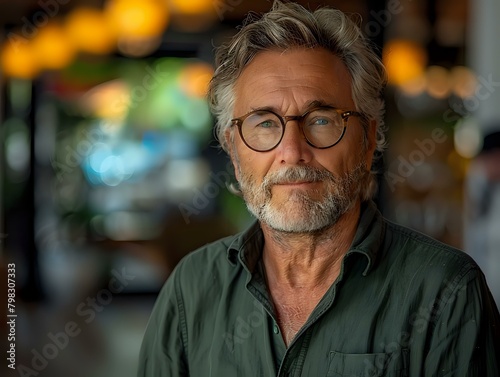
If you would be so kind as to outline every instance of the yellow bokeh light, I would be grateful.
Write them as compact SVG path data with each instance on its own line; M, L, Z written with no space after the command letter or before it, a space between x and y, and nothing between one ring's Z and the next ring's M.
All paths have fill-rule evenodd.
M427 61L427 56L426 52L422 46L414 42L406 40L392 40L387 43L383 51L383 61L387 70L389 83L396 85L401 85L413 80L422 75L424 71Z
M123 55L136 58L145 56L153 52L158 49L161 44L161 36L155 36L151 37L123 37L119 39L117 45L118 49Z
M203 97L207 94L208 86L209 82L213 75L213 67L208 63L197 63L191 64L185 67L182 72L179 79L181 88L188 96L193 97Z
M57 23L50 23L40 29L33 40L33 46L38 60L43 68L52 69L61 69L69 65L75 56L76 51L74 46L68 36L64 33L64 29Z
M473 71L466 67L462 66L456 66L450 71L451 79L452 91L458 96L462 98L467 98L473 96L477 87L477 81L476 76Z
M172 8L173 12L192 15L193 14L202 14L212 12L214 12L213 0L188 0L190 1L182 0L168 0Z
M65 25L65 29L68 35L76 46L83 51L95 54L105 54L111 52L116 46L116 37L106 18L102 12L96 9L88 8L77 8L68 15Z
M185 32L201 32L210 28L217 19L216 7L214 4L213 0L193 0L189 1L181 0L167 0L172 13L172 28Z
M419 75L413 79L406 81L400 85L400 89L406 96L411 97L416 97L423 93L425 90L427 85L427 81L425 76L423 75Z
M450 91L450 76L448 70L442 67L438 66L429 66L426 73L427 79L427 92L433 97L439 99L445 98L449 95Z
M460 119L456 124L454 130L454 146L457 153L464 158L473 158L479 153L483 145L483 140L479 125L471 116L470 118Z
M107 4L105 12L108 20L119 37L149 37L161 35L169 22L169 14L166 5L156 0L143 0L139 1L131 0L112 0Z
M130 101L130 91L128 86L123 80L113 80L99 85L88 91L79 101L80 106L86 114L108 120L118 123L122 122L127 114Z
M26 79L34 78L38 73L40 69L36 55L32 45L28 40L22 39L16 41L12 40L12 41L7 40L3 46L0 55L2 72L8 76Z

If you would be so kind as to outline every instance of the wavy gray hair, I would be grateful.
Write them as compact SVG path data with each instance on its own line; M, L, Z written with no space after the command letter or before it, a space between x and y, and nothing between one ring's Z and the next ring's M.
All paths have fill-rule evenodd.
M215 62L217 67L209 86L208 99L212 112L217 119L215 133L223 149L229 153L229 148L226 132L231 125L235 100L234 87L237 79L245 67L259 52L269 50L286 50L294 47L315 48L324 48L340 58L350 73L352 81L352 96L357 111L363 113L367 121L375 120L377 126L376 149L380 153L385 149L384 104L382 93L387 80L384 66L373 50L369 40L364 37L359 26L341 11L329 8L322 8L310 12L297 3L286 3L276 0L269 12L258 18L251 14L247 18L242 27L229 43L221 46L216 51ZM363 200L372 197L377 187L373 174L369 187L363 195Z

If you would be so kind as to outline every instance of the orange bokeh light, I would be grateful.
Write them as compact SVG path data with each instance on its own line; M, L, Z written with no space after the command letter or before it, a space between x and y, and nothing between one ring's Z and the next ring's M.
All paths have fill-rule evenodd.
M449 95L450 91L451 84L449 71L443 67L437 66L429 66L426 73L427 79L427 91L432 97L440 99L445 98Z
M413 80L414 80L423 74L427 63L427 54L422 46L414 42L406 40L391 40L385 46L383 52L383 61L387 70L389 83L397 85L401 85Z
M179 78L181 87L186 94L191 97L203 97L207 94L208 86L209 82L213 75L213 67L209 64L200 62L191 64L185 68L183 70Z
M8 76L26 79L30 79L36 76L40 69L36 56L31 43L28 40L22 39L15 41L11 41L7 40L2 49L0 57L1 61L2 71Z
M116 46L116 37L106 18L102 12L96 9L82 7L76 9L69 14L66 20L65 29L68 35L76 46L83 51L95 54L105 54L111 52Z
M168 24L169 18L168 9L164 3L154 0L143 0L139 1L131 0L111 0L107 5L105 11L108 20L119 37L149 37L161 35Z
M70 39L64 32L64 30L58 23L50 23L40 29L33 40L33 47L37 58L42 68L53 69L61 69L69 65L75 56L76 52L75 48Z
M171 5L173 11L177 13L187 14L188 15L209 13L210 12L214 12L213 0L188 0L190 1L182 0L169 0L169 4Z
M473 96L477 87L477 79L475 73L470 69L466 67L462 66L456 66L450 71L453 92L458 96L462 98L465 98Z

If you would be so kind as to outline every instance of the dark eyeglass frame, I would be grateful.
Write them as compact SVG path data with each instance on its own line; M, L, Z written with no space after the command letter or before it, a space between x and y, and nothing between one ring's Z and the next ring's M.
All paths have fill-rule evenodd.
M346 131L348 120L350 116L358 116L364 118L363 114L359 112L350 110L343 110L328 106L320 106L309 109L301 115L295 115L283 116L269 109L260 109L249 112L241 117L232 119L231 122L231 126L237 125L240 136L246 146L251 149L257 152L267 152L276 148L282 141L287 123L292 120L297 120L303 135L307 143L311 146L317 149L327 149L332 147L339 143L343 138ZM280 121L282 128L281 136L278 141L273 147L263 150L257 149L249 145L243 135L242 129L243 121L253 114L264 111L268 112L276 116ZM303 120L311 113L318 110L334 110L341 116L343 123L343 127L342 132L338 140L332 144L324 147L319 147L313 144L307 137L304 131L304 127Z

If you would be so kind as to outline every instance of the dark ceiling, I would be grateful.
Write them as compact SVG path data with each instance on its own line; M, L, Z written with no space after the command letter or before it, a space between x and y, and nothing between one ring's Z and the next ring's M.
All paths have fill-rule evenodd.
M56 17L63 16L74 8L80 6L86 6L101 7L106 2L102 0L0 0L0 25L4 25L8 27L18 26L22 26L25 21L24 17L29 20L38 11L43 9L44 3ZM226 6L231 10L224 13L225 22L236 22L242 19L250 11L263 12L270 8L271 4L271 0L212 0L214 5L222 6ZM322 1L300 0L294 0L299 3L311 9L314 9L322 5L326 5L333 6L347 12L355 12L365 16L367 0L326 0ZM58 8L56 12L52 10Z

